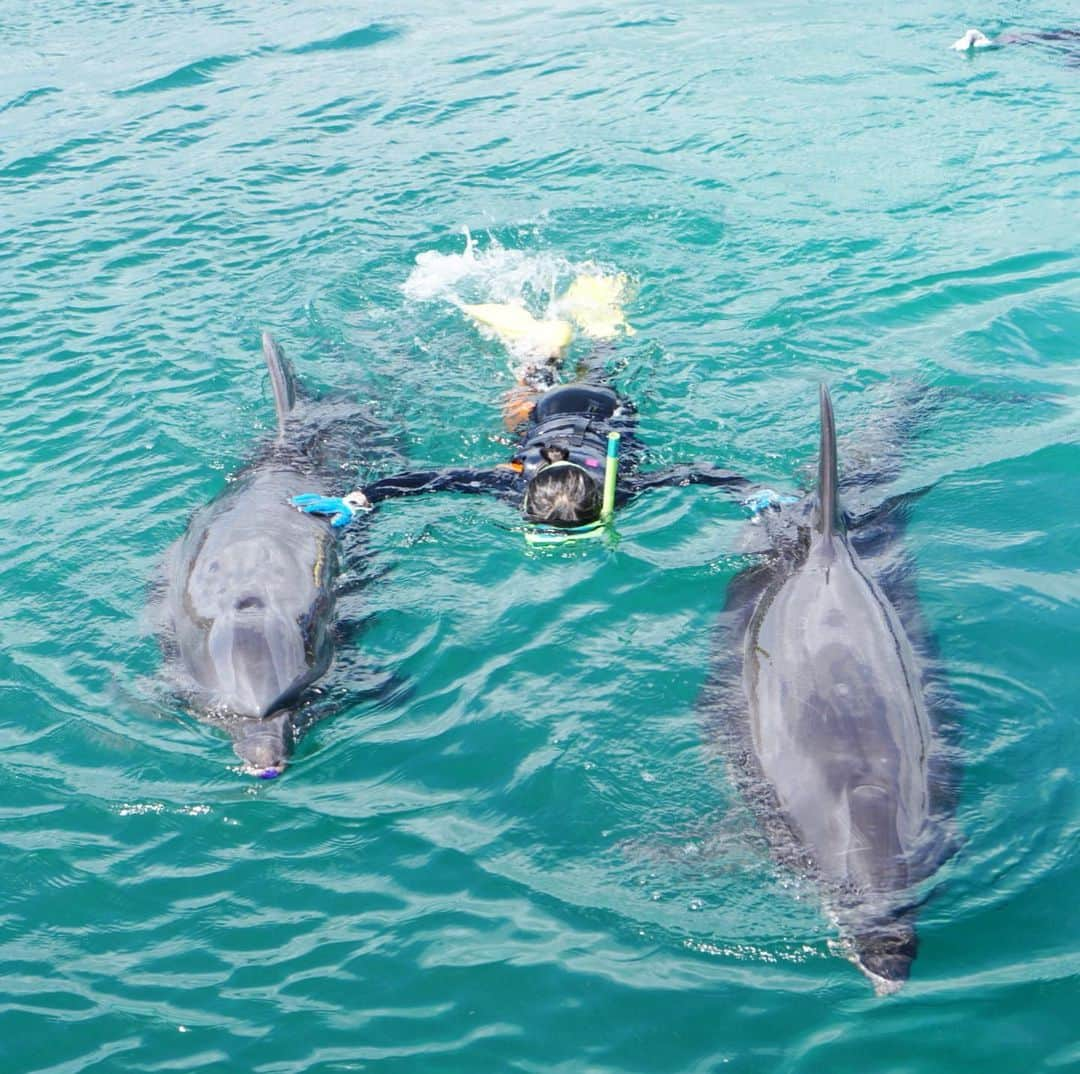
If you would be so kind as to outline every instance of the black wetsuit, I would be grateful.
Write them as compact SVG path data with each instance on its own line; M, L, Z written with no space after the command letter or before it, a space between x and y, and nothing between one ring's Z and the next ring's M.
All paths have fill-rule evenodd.
M603 486L608 432L620 432L619 464L615 500L617 507L647 488L693 484L724 486L740 492L751 488L751 483L732 472L709 466L681 466L651 473L637 472L642 447L636 436L636 413L632 404L605 385L583 382L554 387L537 399L521 444L508 465L482 469L460 468L402 473L376 480L361 489L372 504L388 498L440 491L493 494L521 507L528 483L545 461L541 453L544 448L557 446L567 452L568 460L584 467Z

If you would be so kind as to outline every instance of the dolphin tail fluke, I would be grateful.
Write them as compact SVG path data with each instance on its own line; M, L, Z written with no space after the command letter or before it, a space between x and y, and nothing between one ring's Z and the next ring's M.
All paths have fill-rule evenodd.
M821 424L819 462L817 530L826 540L830 539L840 527L840 515L838 497L837 459L835 425L831 399L827 388L823 383L820 387L820 402Z
M278 421L278 433L279 439L284 436L285 424L289 414L295 405L297 394L296 377L291 365L285 357L276 341L268 331L264 331L262 335L263 353L270 375Z

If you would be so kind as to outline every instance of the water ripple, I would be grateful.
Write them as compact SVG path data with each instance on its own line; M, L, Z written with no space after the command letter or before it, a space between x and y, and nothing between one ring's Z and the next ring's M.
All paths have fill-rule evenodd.
M0 317L0 402L6 418L0 504L6 552L0 568L0 841L8 874L0 910L5 1070L336 1072L348 1069L580 1071L863 1070L870 1054L903 1071L1073 1063L1080 805L1076 795L1077 443L1078 248L1067 224L1077 191L1075 77L1067 52L1021 44L966 58L947 49L962 28L924 5L895 16L858 7L516 4L480 12L427 3L376 22L335 6L15 4L0 30L3 41L0 254L8 286ZM745 513L710 489L657 489L620 512L616 545L536 555L524 549L510 508L482 498L429 497L384 504L343 579L339 657L311 701L316 716L285 779L256 787L237 773L227 740L170 696L143 609L165 549L274 428L257 333L273 326L309 387L374 403L417 466L496 464L512 450L498 407L512 380L505 352L461 316L456 301L536 300L589 265L629 274L634 335L611 348L620 386L636 400L652 468L697 459L733 466L779 489L805 484L816 446L815 384L832 382L848 458L873 448L909 384L926 386L894 492L917 491L906 537L954 712L958 851L922 893L920 954L905 993L879 1002L837 950L813 885L774 863L696 709L726 584L744 565ZM479 245L482 272L433 280L423 266L460 264L466 224ZM380 467L341 473L342 490Z

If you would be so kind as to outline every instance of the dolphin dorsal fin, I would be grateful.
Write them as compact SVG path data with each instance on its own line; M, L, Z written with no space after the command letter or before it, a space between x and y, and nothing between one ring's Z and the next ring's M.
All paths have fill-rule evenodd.
M838 499L837 460L835 425L830 395L826 386L820 384L820 436L818 494L818 512L814 526L824 539L831 539L841 526L841 520Z
M285 423L296 402L297 392L295 375L291 366L273 337L269 332L264 331L262 337L263 353L270 375L278 421L278 440L283 439L285 430Z

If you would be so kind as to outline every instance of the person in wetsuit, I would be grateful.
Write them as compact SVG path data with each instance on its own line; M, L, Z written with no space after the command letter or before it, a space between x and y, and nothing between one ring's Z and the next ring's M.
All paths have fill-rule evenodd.
M431 492L490 493L520 508L528 522L569 530L598 522L601 515L608 433L620 433L615 506L620 507L642 491L659 487L696 484L719 486L743 494L753 486L737 474L710 465L678 466L650 474L637 471L642 447L635 434L637 414L632 404L604 382L602 372L594 365L587 380L552 387L527 397L526 404L506 413L527 413L520 444L509 462L488 468L457 468L408 472L378 479L339 499L310 494L295 497L292 502L303 512L330 516L334 527L346 526L355 512L387 499ZM533 392L551 379L551 369L533 371L541 376L522 377L522 387Z

